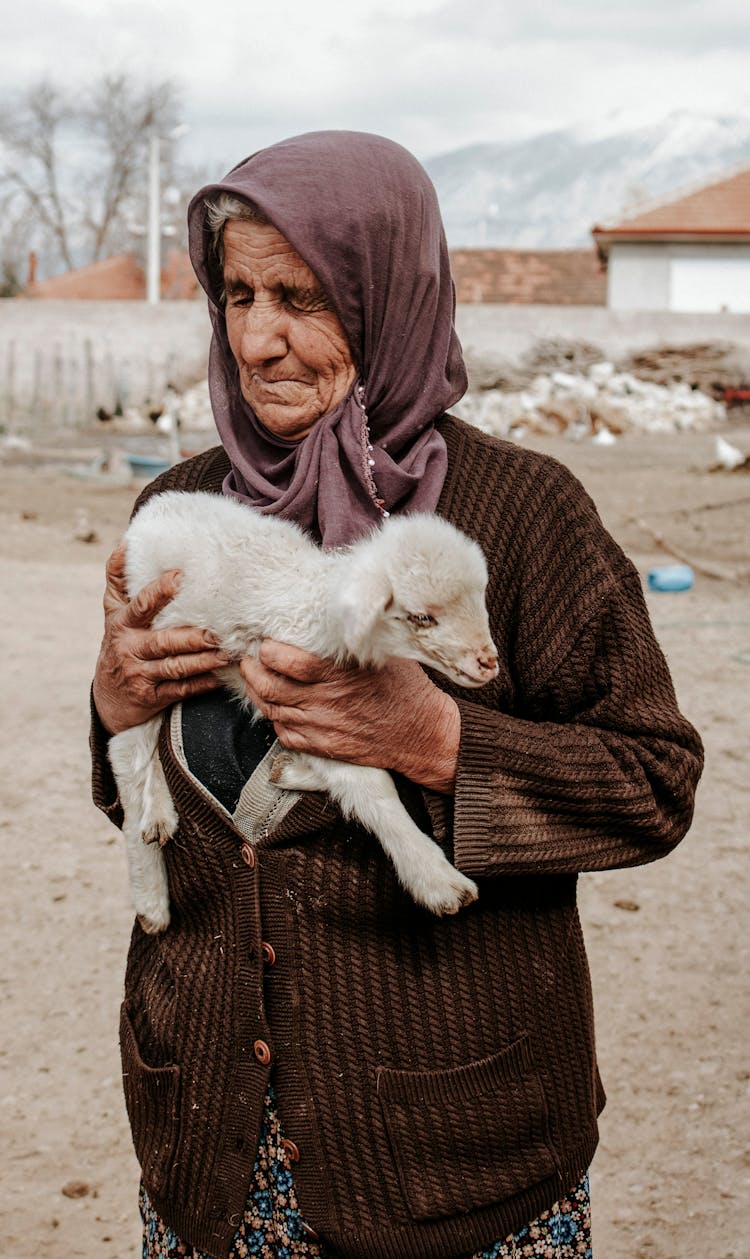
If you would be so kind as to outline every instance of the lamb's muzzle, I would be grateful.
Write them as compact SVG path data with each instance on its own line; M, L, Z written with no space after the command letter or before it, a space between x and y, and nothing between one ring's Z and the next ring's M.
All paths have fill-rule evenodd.
M156 628L191 624L212 631L231 658L256 653L263 638L275 638L331 659L379 667L390 657L410 658L435 669L463 687L479 687L497 677L499 666L485 607L486 565L479 546L441 518L425 515L395 517L347 551L323 552L295 525L254 511L223 496L172 492L152 498L135 517L127 533L127 586L131 596L166 569L182 570L179 594L153 621ZM477 885L452 866L438 845L417 827L402 805L389 773L285 750L272 777L284 789L327 791L345 815L353 817L375 834L392 861L401 883L420 904L438 914L453 913L477 897ZM146 930L162 931L169 923L168 889L163 855L156 844L145 850L143 838L172 836L178 824L157 752L159 716L110 740L110 757L120 791L135 908ZM223 679L239 700L249 702L238 667L222 670Z
M482 686L498 677L499 667L497 652L492 645L487 645L475 652L466 654L457 661L457 666L466 676L468 680L464 685L469 686Z

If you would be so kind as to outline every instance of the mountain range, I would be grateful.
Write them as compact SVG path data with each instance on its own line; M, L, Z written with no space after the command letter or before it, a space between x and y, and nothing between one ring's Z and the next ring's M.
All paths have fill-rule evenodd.
M597 134L577 128L549 132L515 142L476 144L427 159L424 164L437 189L450 247L566 248L591 244L590 230L596 223L610 224L635 213L655 200L677 197L696 186L717 179L750 162L750 116L704 116L681 110L652 125Z

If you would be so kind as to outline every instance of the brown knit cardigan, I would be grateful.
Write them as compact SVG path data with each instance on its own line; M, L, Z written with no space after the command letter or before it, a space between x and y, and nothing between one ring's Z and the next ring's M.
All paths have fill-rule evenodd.
M322 1239L327 1255L356 1259L435 1259L467 1253L521 1227L577 1182L593 1156L604 1097L596 1068L590 983L576 906L578 872L648 862L667 853L688 830L702 759L700 740L678 711L666 665L650 627L637 572L604 529L588 496L566 468L547 457L495 440L448 416L439 422L451 463L438 510L481 544L490 568L488 605L501 664L498 681L468 696L436 677L460 704L462 731L455 797L443 797L402 782L404 797L461 870L479 882L479 901L454 917L440 920L415 905L400 888L380 846L317 793L302 797L253 853L209 795L179 765L165 721L159 750L181 818L179 835L166 847L173 918L167 933L150 937L135 925L127 967L121 1029L125 1093L137 1153L152 1203L183 1240L218 1257L226 1256L243 1211L256 1152L264 1091L273 1073L282 1127L300 1150L294 1173L302 1214ZM228 465L223 449L214 449L169 471L143 493L172 488L219 491ZM122 820L102 729L94 717L94 799L116 824ZM277 960L264 970L261 940L271 943Z

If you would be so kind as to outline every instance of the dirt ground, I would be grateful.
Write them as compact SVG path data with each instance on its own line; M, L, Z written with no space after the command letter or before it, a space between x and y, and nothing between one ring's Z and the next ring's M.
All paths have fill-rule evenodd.
M689 592L648 594L652 617L671 666L682 707L703 733L709 757L691 834L669 859L649 867L582 877L580 897L594 980L601 1068L609 1098L592 1175L596 1259L747 1259L750 1186L748 1079L748 771L750 652L750 581L735 578L750 566L750 475L709 473L714 441L710 435L632 436L609 448L547 440L543 446L572 467L596 499L606 523L642 571L670 560L655 536L692 559L697 569L721 567L724 580L701 573ZM2 973L4 1028L0 1098L4 1165L0 1252L8 1259L130 1259L138 1253L137 1177L121 1092L117 1038L118 1008L131 920L124 856L116 832L88 801L87 693L98 645L103 561L124 526L135 490L79 480L48 464L35 468L7 462L0 470L0 558L6 612L0 629L4 726L0 790L3 866L0 907L6 961ZM750 454L750 429L725 434ZM81 509L97 540L79 541Z

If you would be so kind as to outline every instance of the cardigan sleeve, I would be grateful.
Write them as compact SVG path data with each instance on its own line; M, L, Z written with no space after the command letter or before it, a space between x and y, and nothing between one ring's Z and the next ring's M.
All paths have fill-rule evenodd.
M688 831L703 755L700 738L679 711L667 665L653 632L637 571L605 528L591 499L569 469L546 456L494 447L485 451L489 474L480 509L467 490L452 519L483 544L489 568L488 608L502 667L499 681L475 693L449 688L460 709L461 729L456 786L452 799L422 791L437 838L453 848L454 864L471 877L539 873L569 873L648 862L668 852Z
M458 697L462 726L453 820L454 861L461 871L475 877L531 872L564 873L646 863L667 853L685 835L692 819L694 795L703 760L700 738L678 710L668 668L652 631L636 572L625 572L530 705L535 715L518 717Z
M99 716L91 693L90 700L90 712L91 716L89 742L92 762L92 796L94 804L118 827L122 828L123 814L117 786L107 753L108 742L110 737Z

